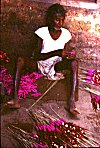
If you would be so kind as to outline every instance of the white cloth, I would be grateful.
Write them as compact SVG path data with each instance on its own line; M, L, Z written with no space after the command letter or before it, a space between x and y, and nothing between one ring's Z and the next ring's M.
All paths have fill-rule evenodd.
M35 31L35 35L36 34L41 38L43 39L42 50L41 48L41 53L46 53L60 49L63 49L65 45L65 43L66 43L71 39L71 35L69 31L67 29L63 28L61 28L61 32L62 30L60 37L56 40L54 40L51 36L49 32L48 27L42 27ZM54 65L58 62L62 60L62 58L58 56L54 56L54 57L49 58L45 60L38 61L38 68L44 76L45 76L49 79L55 80L56 78L55 79L55 74Z

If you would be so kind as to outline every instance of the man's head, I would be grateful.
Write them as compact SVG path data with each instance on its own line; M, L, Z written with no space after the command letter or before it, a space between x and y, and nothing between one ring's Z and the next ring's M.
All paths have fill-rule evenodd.
M63 25L65 17L65 11L63 7L63 5L62 7L61 5L57 3L52 5L48 8L46 18L47 24L49 27L58 29L59 30Z

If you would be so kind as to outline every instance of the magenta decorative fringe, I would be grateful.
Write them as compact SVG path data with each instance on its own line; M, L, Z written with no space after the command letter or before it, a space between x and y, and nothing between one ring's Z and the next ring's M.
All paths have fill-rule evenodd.
M25 99L28 94L31 93L31 96L36 97L40 96L42 94L37 90L38 84L37 86L36 80L42 77L42 75L35 72L34 72L30 74L27 74L21 77L20 85L19 89L18 96L19 99L23 98ZM6 91L9 96L12 92L13 86L13 78L11 74L7 74L7 69L5 67L1 67L0 82L2 82L3 86L3 87Z
M91 82L93 84L97 86L100 86L100 71L98 70L93 70L89 69L88 72L88 76L87 77L88 81L86 82ZM91 97L91 100L92 106L94 110L97 110L97 106L99 106L100 109L100 95L95 95L92 93L90 93Z
M100 85L100 71L99 70L95 70L89 69L90 70L86 70L88 71L87 82L92 82L90 83L94 84L98 86Z
M21 78L20 85L19 89L18 96L19 99L23 98L25 99L28 94L31 93L32 98L33 97L37 97L41 95L41 93L37 90L38 84L37 86L36 80L42 77L42 74L39 74L35 72L30 73L32 74L27 74L22 76ZM3 66L1 65L0 80L1 84L2 82L2 86L6 91L9 96L12 92L13 86L13 76L10 74L8 74L7 69ZM10 59L5 52L1 51L0 52L0 59L3 63L11 61L10 60Z

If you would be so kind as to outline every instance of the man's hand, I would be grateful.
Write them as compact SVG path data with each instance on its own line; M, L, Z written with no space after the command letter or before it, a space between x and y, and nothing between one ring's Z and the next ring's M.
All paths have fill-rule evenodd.
M70 51L63 49L62 53L62 57L66 57L67 59L71 60L76 58L76 54L75 50L68 50Z

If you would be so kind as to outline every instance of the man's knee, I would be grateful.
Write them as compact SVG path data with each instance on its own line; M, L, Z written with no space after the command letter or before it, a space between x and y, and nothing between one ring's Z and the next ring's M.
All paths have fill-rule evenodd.
M23 57L18 57L17 64L19 66L24 66L25 60Z
M72 64L72 68L78 68L78 62L79 61L76 60L72 61L71 66Z

